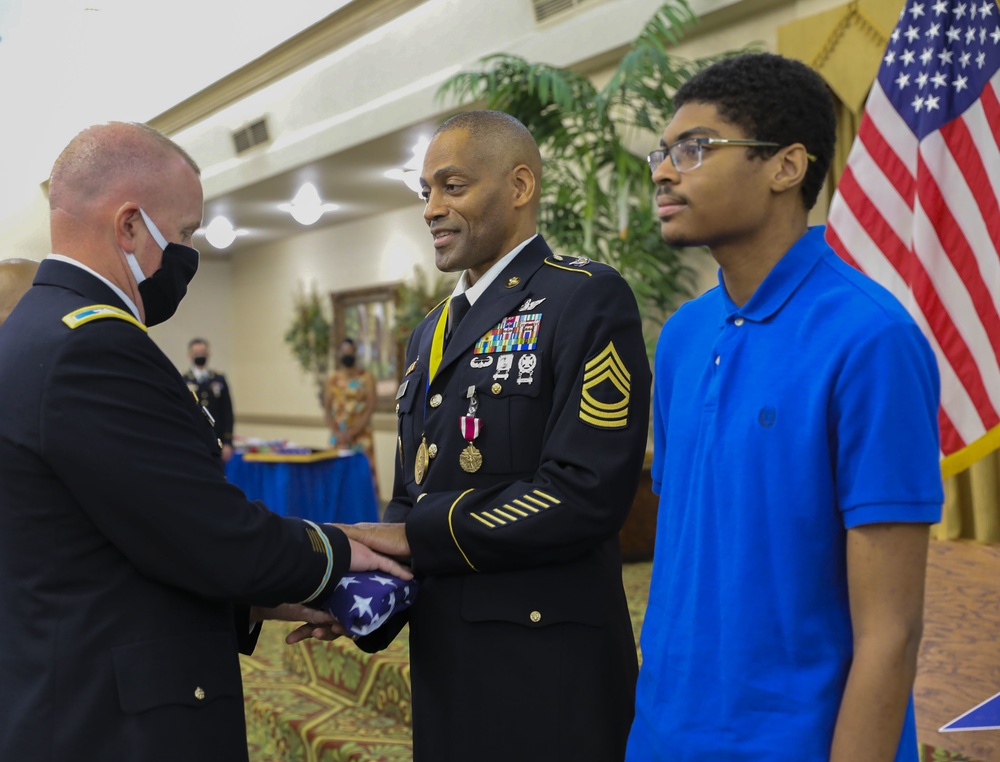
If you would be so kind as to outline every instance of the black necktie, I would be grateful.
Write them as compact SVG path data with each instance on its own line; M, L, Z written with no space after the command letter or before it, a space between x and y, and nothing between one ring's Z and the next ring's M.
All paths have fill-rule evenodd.
M449 318L447 334L449 338L453 335L458 325L472 306L464 292L457 296L452 298L449 302Z

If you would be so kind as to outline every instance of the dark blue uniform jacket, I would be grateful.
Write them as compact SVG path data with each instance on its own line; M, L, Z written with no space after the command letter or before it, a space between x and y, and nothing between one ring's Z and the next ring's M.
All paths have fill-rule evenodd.
M67 760L222 761L247 759L238 647L252 648L246 606L304 600L322 585L329 566L320 534L299 520L281 518L248 499L223 476L217 438L181 376L111 289L88 272L65 262L46 260L40 266L35 283L0 330L0 613L0 760L63 762ZM335 583L349 563L350 552L340 531L328 530L335 561L330 578Z
M413 608L361 643L365 649L378 649L409 619L415 762L610 761L622 759L632 716L637 665L634 639L622 585L618 533L632 504L646 448L651 379L634 295L614 269L582 258L555 257L540 236L524 248L471 307L438 359L435 340L444 304L432 311L411 336L398 401L398 430L394 492L384 520L405 523L420 588ZM459 423L470 407L472 390L482 428L472 443L482 462L468 472L468 440ZM431 455L418 483L421 444Z

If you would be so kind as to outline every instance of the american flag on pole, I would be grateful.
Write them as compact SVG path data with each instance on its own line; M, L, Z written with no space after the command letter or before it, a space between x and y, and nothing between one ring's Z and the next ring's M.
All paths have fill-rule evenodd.
M827 239L843 258L889 289L909 310L935 349L942 378L942 397L939 418L944 475L956 474L1000 445L1000 125L1000 23L996 0L908 0L894 29L828 217Z

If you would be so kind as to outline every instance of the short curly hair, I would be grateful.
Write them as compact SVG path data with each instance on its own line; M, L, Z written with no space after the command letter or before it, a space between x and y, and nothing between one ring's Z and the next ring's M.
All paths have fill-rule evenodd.
M695 75L678 89L674 97L675 109L689 102L713 105L724 120L736 126L753 139L778 143L781 147L801 142L816 160L811 161L800 189L806 210L814 206L832 160L835 142L836 119L829 89L819 74L801 62L770 53L753 53L723 59ZM753 147L748 149L751 156L766 157L773 156L777 149L768 147Z

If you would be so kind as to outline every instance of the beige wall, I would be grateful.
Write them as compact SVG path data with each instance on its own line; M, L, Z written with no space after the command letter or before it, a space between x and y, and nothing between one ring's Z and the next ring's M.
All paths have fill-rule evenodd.
M321 446L327 443L314 383L298 367L282 338L291 319L295 294L303 288L315 288L320 294L399 282L410 277L416 263L429 272L433 270L433 248L418 202L413 207L331 228L309 232L283 242L262 246L232 258L232 360L227 368L236 402L237 434L267 438L289 438L303 445ZM382 494L390 492L395 434L394 415L378 414L376 422L376 452Z
M51 252L48 201L40 185L30 191L18 204L14 204L8 217L0 220L0 259L15 258L23 258L41 260Z
M150 336L182 372L188 370L187 345L190 339L198 337L208 340L211 348L211 366L227 374L234 355L232 343L233 315L232 292L232 265L230 259L214 257L203 253L197 273L189 288L188 293L174 317L165 323L150 329Z

